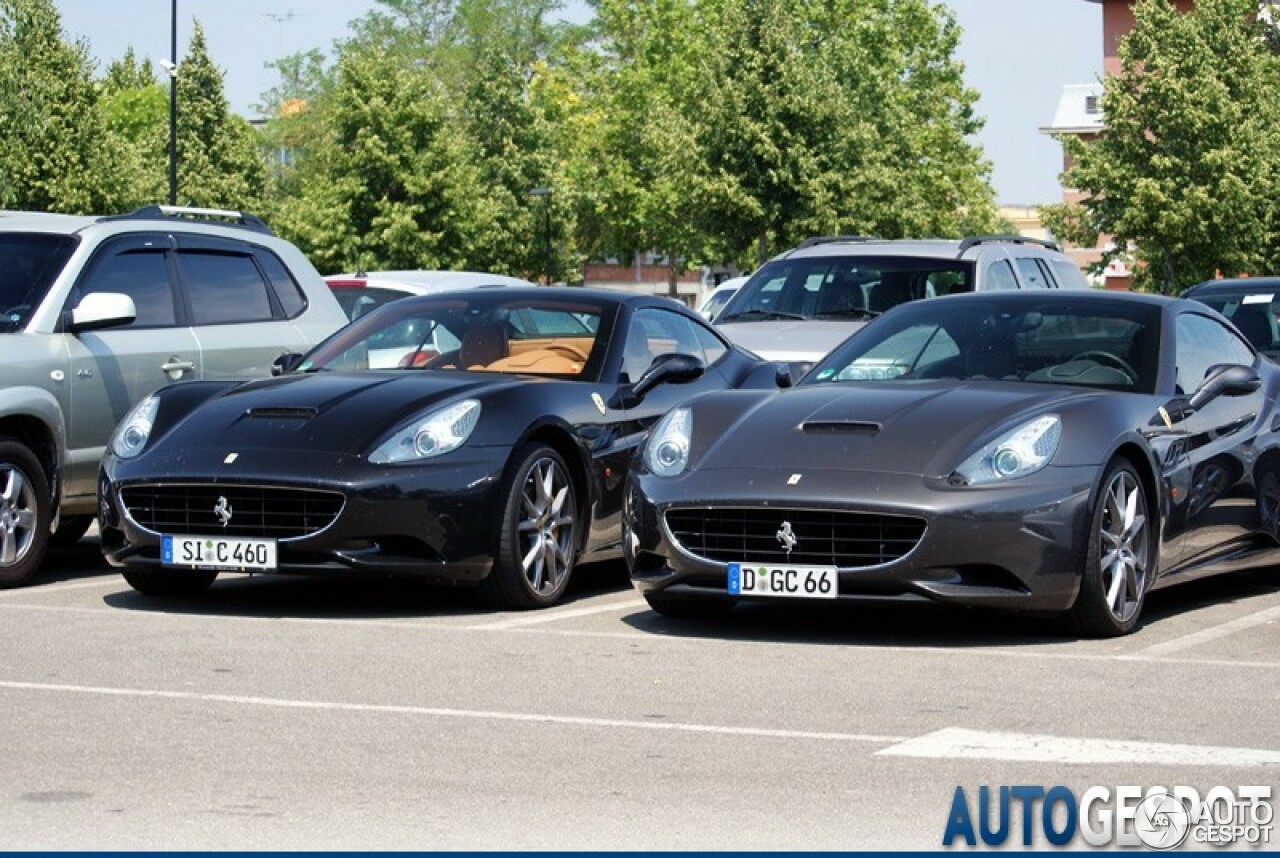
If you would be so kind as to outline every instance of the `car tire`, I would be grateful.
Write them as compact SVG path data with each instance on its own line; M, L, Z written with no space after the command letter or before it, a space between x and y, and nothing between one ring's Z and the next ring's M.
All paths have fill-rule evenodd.
M482 598L494 607L522 610L546 607L559 601L567 588L576 558L578 532L576 495L571 474L563 458L549 446L535 443L521 446L513 454L499 493L501 504L497 526L498 539L492 572L478 585Z
M1068 624L1079 634L1091 637L1113 637L1128 634L1137 627L1155 569L1155 545L1148 498L1140 476L1132 464L1122 459L1111 462L1104 475L1090 520L1090 532L1080 589L1075 603L1068 613Z
M25 584L40 566L48 547L51 523L51 504L48 481L41 463L26 446L10 438L0 438L0 588L13 588Z
M62 516L59 521L58 529L50 536L50 544L57 547L65 547L74 545L80 541L94 521L94 515L79 515L77 516Z
M135 590L146 595L157 596L194 596L205 592L212 584L218 576L218 572L206 571L180 571L141 569L127 569L123 571L124 580Z
M728 615L736 605L735 601L728 599L688 597L659 591L643 593L643 596L651 609L664 617L676 619L692 619L709 618Z

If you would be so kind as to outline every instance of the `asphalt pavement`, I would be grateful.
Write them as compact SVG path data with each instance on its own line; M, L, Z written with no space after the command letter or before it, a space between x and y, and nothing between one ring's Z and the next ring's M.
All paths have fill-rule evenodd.
M943 844L960 786L976 828L980 786L1066 787L1079 799L1089 787L1184 786L1198 791L1280 783L1280 569L1233 575L1152 593L1144 626L1129 638L1101 641L1070 639L1044 620L923 605L753 605L712 621L669 621L649 611L617 562L580 568L567 603L531 614L489 612L469 592L402 581L231 576L196 599L156 599L135 593L99 559L92 535L74 548L53 551L34 585L0 593L0 849L241 850L640 849L936 849ZM1012 803L1007 842L1021 846L1023 809L1032 807L1032 846L1046 848L1042 805ZM1049 828L1066 825L1060 805Z

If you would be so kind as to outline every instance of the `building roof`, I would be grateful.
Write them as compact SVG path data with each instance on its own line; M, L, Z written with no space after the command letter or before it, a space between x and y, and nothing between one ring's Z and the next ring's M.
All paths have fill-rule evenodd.
M1051 125L1038 129L1043 133L1053 134L1064 133L1097 133L1104 129L1101 101L1104 86L1100 83L1070 84L1064 87Z

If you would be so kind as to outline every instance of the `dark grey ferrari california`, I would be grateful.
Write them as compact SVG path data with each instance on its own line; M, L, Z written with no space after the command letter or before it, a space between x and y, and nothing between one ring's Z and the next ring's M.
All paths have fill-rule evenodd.
M1279 369L1259 355L1228 321L1199 302L1130 294L1040 293L965 294L895 307L833 351L789 391L725 391L698 396L664 416L651 433L630 478L624 513L625 549L634 583L655 610L674 617L725 608L741 600L897 597L1065 614L1080 634L1123 635L1137 626L1147 594L1156 586L1277 561L1280 458Z
M648 427L689 395L760 380L773 386L777 368L728 344L701 317L665 298L579 289L501 287L404 298L381 307L336 333L280 377L249 382L199 381L163 388L139 404L118 427L104 459L98 488L102 551L135 589L152 594L192 594L207 588L222 571L410 575L474 585L497 606L526 609L552 604L563 595L577 561L620 555L620 512L627 468Z

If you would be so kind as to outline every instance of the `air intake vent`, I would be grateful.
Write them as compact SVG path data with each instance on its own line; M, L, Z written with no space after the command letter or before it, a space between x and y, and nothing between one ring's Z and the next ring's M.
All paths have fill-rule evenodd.
M817 434L847 434L873 436L879 433L882 427L879 423L864 421L819 420L806 422L800 425L803 432Z
M246 414L252 418L277 419L294 419L305 420L314 417L319 411L313 407L261 407L249 409Z

